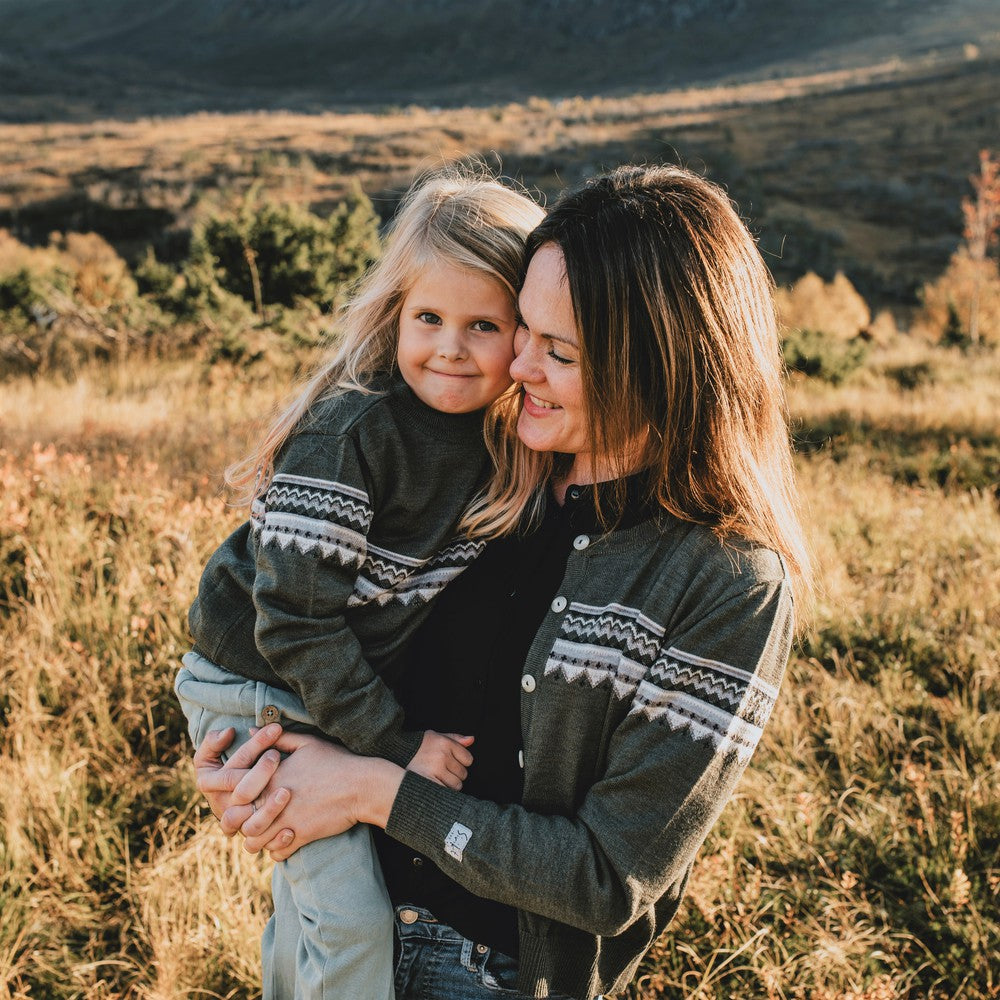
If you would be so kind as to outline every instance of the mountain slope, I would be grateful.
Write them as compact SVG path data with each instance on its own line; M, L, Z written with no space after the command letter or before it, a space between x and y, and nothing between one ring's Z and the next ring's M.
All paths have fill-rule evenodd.
M279 0L169 0L148 8L123 0L0 0L0 117L5 120L282 107L312 110L405 103L492 104L537 95L554 97L628 92L850 66L923 54L934 47L1000 43L1000 5L993 0L775 0L645 0L630 4L582 0Z

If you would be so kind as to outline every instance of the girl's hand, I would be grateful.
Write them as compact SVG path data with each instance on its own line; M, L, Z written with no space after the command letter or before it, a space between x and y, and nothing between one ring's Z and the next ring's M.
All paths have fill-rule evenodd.
M360 822L385 825L404 773L398 766L379 758L359 757L342 747L314 736L286 733L273 742L273 747L289 755L279 765L257 801L257 809L249 814L238 803L225 810L224 827L240 818L240 828L246 838L245 849L253 853L266 849L276 861L284 860L300 847L313 841L341 833ZM239 781L243 794L257 790L257 779L248 776ZM290 793L285 801L282 792Z
M424 735L420 747L406 768L431 780L456 790L460 790L468 775L468 769L473 762L473 756L467 748L473 743L475 737L456 734L442 734L428 729Z

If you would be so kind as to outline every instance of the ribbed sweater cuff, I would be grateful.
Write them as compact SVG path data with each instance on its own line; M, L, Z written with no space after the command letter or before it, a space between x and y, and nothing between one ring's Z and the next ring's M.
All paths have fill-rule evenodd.
M393 804L385 830L390 836L433 859L442 856L446 836L460 815L462 806L462 797L460 793L439 785L412 771L406 771Z
M418 750L424 735L424 731L407 731L394 734L383 739L378 742L370 755L382 757L402 767L406 768Z

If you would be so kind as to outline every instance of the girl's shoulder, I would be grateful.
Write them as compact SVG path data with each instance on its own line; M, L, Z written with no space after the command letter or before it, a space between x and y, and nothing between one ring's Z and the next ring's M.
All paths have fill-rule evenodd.
M374 379L364 390L354 388L340 389L315 401L304 415L296 429L296 433L332 436L349 435L365 425L378 422L382 413L393 408L401 394L397 380L386 377Z

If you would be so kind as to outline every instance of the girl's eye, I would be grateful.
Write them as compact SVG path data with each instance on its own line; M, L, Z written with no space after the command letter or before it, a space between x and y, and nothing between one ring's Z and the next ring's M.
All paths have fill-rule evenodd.
M573 359L567 358L557 354L554 348L550 347L547 355L560 364L565 365L569 365L573 364Z
M441 321L439 316L431 312L420 312L416 318L421 322L434 325L439 325Z
M474 331L487 333L496 332L500 329L495 323L485 320L475 321L472 327Z

